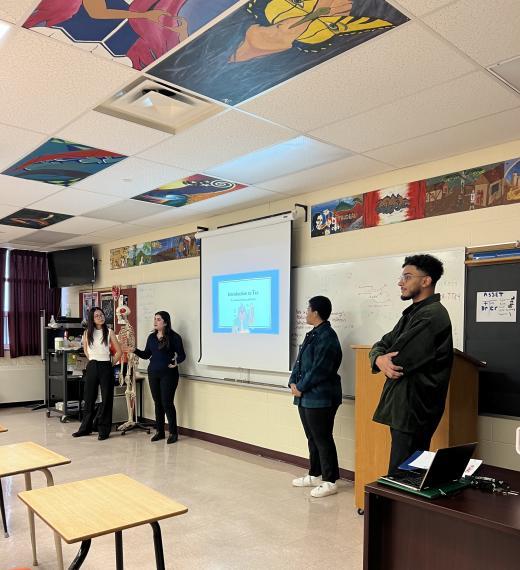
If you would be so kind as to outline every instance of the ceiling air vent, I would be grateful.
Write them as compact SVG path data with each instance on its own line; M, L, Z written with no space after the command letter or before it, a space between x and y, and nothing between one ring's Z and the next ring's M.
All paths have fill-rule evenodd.
M115 117L169 133L175 134L182 130L206 119L223 110L221 106L176 89L145 78L141 78L118 92L95 110Z
M519 93L520 93L520 56L511 59L488 68L488 70L509 86Z

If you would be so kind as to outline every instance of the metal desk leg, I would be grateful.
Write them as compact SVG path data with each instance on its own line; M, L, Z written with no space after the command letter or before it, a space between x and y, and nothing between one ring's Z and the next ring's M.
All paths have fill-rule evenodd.
M35 532L34 519L34 513L32 509L28 508L28 513L30 534L32 550L33 558L33 566L37 566L38 564L36 550ZM24 473L26 490L28 491L32 490L31 476L30 472Z
M64 570L63 557L61 539L59 535L54 531L54 537L56 553L57 556L58 570ZM52 474L49 469L45 468L41 469L45 475L47 482L47 486L53 486L54 482Z
M2 519L3 526L4 530L4 534L5 538L9 537L7 526L5 509L3 493L2 484L0 478L0 508Z
M91 542L91 538L86 540L82 541L80 548L76 556L69 567L69 570L76 570L80 568L84 561L87 555L90 548Z
M116 570L123 570L124 567L123 562L123 548L122 535L122 531L116 531L115 534L116 561Z
M159 524L156 520L155 522L150 523L152 527L153 531L154 545L156 561L156 566L157 570L165 570L165 566L163 549L161 532Z

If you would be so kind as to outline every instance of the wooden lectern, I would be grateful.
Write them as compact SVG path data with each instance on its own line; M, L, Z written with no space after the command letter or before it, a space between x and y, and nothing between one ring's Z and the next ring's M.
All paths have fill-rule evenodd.
M390 451L390 431L388 426L374 422L372 418L379 401L385 379L383 373L373 374L368 356L371 346L361 345L352 345L355 355L356 386L355 393L355 500L358 511L364 510L364 487L387 473ZM455 349L453 365L444 414L432 439L431 450L454 445L477 441L478 393L478 369L483 363Z

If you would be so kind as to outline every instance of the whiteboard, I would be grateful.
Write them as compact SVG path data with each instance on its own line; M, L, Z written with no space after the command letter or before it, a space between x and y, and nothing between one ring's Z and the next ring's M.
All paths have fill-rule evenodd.
M343 351L343 361L340 370L344 395L350 396L354 394L354 354L349 346L353 344L373 344L394 327L402 312L410 304L401 300L397 282L402 271L401 267L406 254L372 258L339 263L293 268L292 285L291 352L293 361L306 333L310 328L305 322L305 314L309 298L319 294L331 298L333 310L330 320L339 337ZM200 279L174 281L137 285L137 310L138 348L144 348L147 336L152 330L154 312L167 310L172 317L172 326L182 337L187 357L179 369L182 375L221 380L231 380L239 383L256 385L261 384L287 387L288 374L200 365L198 361L200 354ZM463 339L464 305L465 252L464 247L450 250L427 252L443 260L445 273L437 285L436 292L440 293L442 302L449 312L453 326L454 346L462 350ZM146 369L147 361L140 360L140 369Z

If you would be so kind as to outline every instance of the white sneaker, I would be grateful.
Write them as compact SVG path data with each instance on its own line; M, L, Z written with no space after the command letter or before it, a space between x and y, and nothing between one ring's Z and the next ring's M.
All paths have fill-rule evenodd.
M330 495L336 494L338 491L336 483L328 482L322 482L320 485L311 490L311 496L318 498L324 497Z
M320 484L321 480L321 477L319 477L308 475L298 478L292 480L292 485L296 487L313 487Z

